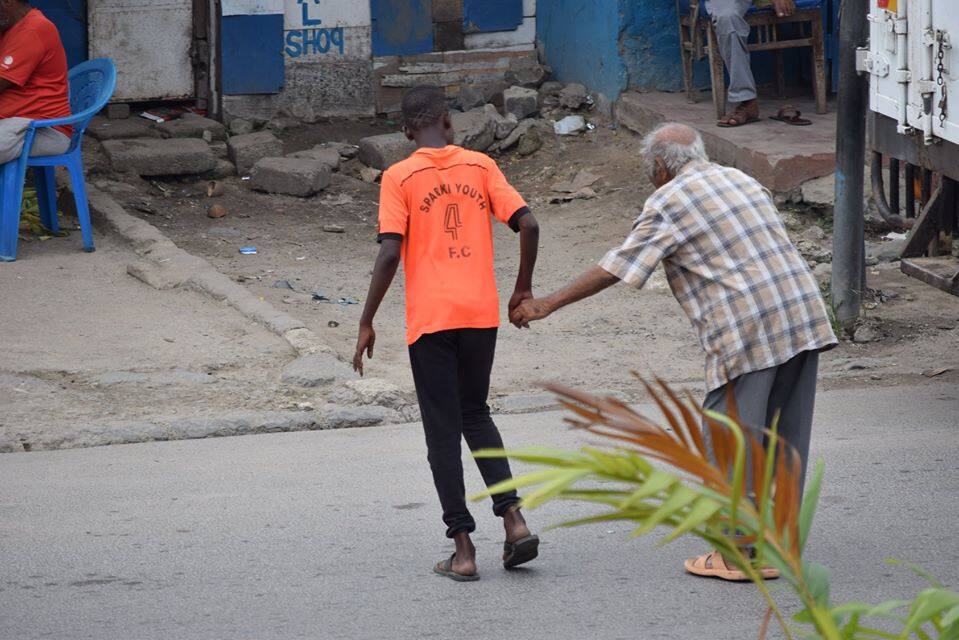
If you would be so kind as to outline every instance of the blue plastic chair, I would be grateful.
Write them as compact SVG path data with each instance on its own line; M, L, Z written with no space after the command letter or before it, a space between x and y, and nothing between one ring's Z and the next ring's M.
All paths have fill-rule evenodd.
M23 187L27 167L33 168L42 225L54 232L59 231L56 196L55 167L64 165L69 170L79 219L84 250L90 252L95 250L86 192L81 151L82 136L94 115L104 108L112 96L116 85L116 69L112 59L102 58L84 62L69 71L69 97L71 116L57 119L32 121L27 130L21 157L0 166L0 261L14 261L16 256ZM37 130L41 128L67 125L74 127L68 150L63 155L31 157L29 153Z

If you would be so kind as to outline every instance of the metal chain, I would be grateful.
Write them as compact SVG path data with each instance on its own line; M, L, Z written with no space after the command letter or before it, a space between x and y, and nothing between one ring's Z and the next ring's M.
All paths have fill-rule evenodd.
M936 83L940 88L941 94L941 98L938 105L940 112L939 116L940 126L944 128L947 117L947 87L943 75L945 71L944 61L945 53L944 39L945 40L944 32L940 30L936 35L936 39L938 43L937 64L937 74Z

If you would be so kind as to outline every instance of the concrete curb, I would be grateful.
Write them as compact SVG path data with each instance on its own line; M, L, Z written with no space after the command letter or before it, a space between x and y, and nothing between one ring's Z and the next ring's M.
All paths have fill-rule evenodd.
M153 225L128 213L111 196L87 184L90 211L94 219L114 231L129 243L141 260L127 268L130 275L157 289L168 289L186 287L203 293L234 308L247 318L262 325L284 339L300 356L318 353L336 353L299 320L279 310L220 272L206 260L182 250ZM62 198L61 207L70 210L74 209L72 191L69 184L65 183L67 197Z

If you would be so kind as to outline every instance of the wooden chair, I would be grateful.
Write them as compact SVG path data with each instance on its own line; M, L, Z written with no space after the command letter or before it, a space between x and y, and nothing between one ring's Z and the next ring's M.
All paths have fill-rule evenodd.
M827 112L827 86L822 6L821 0L798 0L796 11L789 17L780 18L769 9L752 9L745 18L752 31L748 47L749 52L774 51L777 89L781 97L785 95L785 85L783 51L787 49L810 47L812 51L813 73L813 87L816 103L816 111L821 114ZM724 63L720 54L712 21L701 6L702 0L676 0L684 83L689 102L696 102L694 90L693 63L708 56L709 60L713 100L718 119L722 119L726 113L727 89L725 84ZM798 24L793 36L785 39L781 37L779 27L785 24Z

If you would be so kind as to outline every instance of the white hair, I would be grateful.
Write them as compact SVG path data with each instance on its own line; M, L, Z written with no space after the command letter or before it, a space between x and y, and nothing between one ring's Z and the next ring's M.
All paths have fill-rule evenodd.
M652 176L655 171L657 157L661 160L670 175L675 176L687 164L694 161L709 161L703 141L699 133L690 127L675 123L665 123L657 127L644 137L641 150L647 175Z

